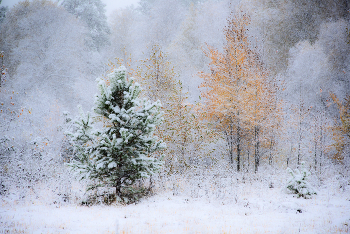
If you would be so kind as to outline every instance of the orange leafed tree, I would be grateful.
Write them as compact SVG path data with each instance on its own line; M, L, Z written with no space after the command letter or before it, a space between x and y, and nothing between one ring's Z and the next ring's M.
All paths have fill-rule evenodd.
M182 83L177 80L177 75L173 67L168 60L166 55L158 45L153 45L150 57L142 61L142 65L137 70L137 78L143 88L143 94L153 101L160 100L162 104L163 115L164 119L163 124L157 128L156 133L167 144L167 148L165 152L165 169L167 173L178 173L188 169L199 162L202 156L211 150L204 150L205 147L213 141L214 135L212 131L208 130L196 116L194 111L195 106L188 102L187 94L183 92Z
M268 140L261 136L269 130L275 125L277 104L275 93L268 82L268 75L259 59L258 55L251 47L248 38L247 31L247 27L250 21L249 16L245 14L237 15L232 14L228 21L228 25L225 29L226 43L222 52L209 46L207 51L205 51L206 55L210 60L210 73L206 73L202 72L200 75L203 80L201 94L205 99L203 112L206 119L215 124L217 130L223 133L229 146L230 162L234 164L234 152L236 152L237 171L240 170L243 151L247 154L254 151L255 166L255 170L258 169L260 158L260 147Z
M348 95L343 102L340 101L335 94L331 93L331 97L338 107L340 120L338 125L336 125L333 129L333 138L335 142L334 146L337 152L336 153L332 158L336 160L340 162L344 160L344 154L349 153L350 143L350 96Z

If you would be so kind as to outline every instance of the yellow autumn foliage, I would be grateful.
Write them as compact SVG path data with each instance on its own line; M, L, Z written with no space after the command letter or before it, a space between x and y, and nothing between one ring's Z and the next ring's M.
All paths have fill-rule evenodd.
M243 150L248 155L254 152L255 164L255 171L258 168L261 153L259 151L261 147L267 148L269 144L273 144L275 133L272 133L279 121L278 116L279 105L276 98L276 89L269 80L268 73L261 62L257 53L252 49L248 39L247 30L250 20L249 16L245 14L232 14L228 21L228 25L225 29L226 43L222 52L208 45L205 52L210 61L209 65L210 73L201 72L199 76L203 79L201 95L204 99L203 115L206 120L214 123L217 130L225 135L229 148L231 163L234 163L233 154L236 153L237 170L240 171L240 162Z

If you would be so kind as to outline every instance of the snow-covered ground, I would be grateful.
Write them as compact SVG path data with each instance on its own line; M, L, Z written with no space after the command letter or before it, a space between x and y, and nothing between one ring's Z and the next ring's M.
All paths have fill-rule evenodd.
M110 206L98 205L89 207L63 203L49 204L44 204L38 200L19 202L3 199L1 204L0 217L1 226L0 233L350 233L350 194L348 190L340 189L338 185L319 188L318 194L310 199L297 198L290 194L286 194L280 187L269 188L263 185L259 186L255 183L240 183L236 185L235 195L222 198L213 198L213 196L189 196L182 194L176 195L169 191L162 192L152 197L144 199L137 204L127 205L114 205Z

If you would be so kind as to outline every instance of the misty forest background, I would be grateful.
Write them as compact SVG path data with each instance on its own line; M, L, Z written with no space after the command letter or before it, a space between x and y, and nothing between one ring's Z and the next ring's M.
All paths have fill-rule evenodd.
M39 197L42 189L49 189L54 196L72 198L74 178L66 165L74 155L70 142L65 134L71 122L79 113L78 104L87 112L93 107L97 87L96 78L101 77L108 83L107 74L122 65L126 67L129 77L135 77L143 89L142 96L163 103L164 121L155 134L166 143L164 166L159 175L153 178L158 187L165 181L189 178L224 176L253 177L270 183L267 178L272 174L285 173L287 167L297 168L303 160L319 184L331 176L348 182L350 160L350 6L347 0L235 0L140 0L139 5L115 10L107 20L104 6L100 0L65 0L61 1L37 0L21 2L10 8L0 6L0 49L1 53L0 120L0 194L18 199L31 195ZM176 190L175 181L170 189Z

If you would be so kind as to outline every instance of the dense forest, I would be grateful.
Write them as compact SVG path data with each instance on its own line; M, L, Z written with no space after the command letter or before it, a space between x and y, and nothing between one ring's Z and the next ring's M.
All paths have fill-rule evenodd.
M163 166L155 173L149 171L147 180L142 176L133 179L133 185L146 186L148 190L159 191L169 186L175 194L180 192L178 181L185 178L191 188L204 178L221 178L234 177L244 182L245 178L254 178L273 185L269 178L274 174L285 173L287 168L299 168L303 163L313 177L315 186L333 175L343 182L349 180L350 150L350 7L348 0L300 0L296 1L270 0L140 0L138 5L117 9L107 18L104 4L99 0L33 0L27 0L8 8L0 5L0 49L1 53L0 102L0 195L22 200L32 194L39 198L40 191L47 188L53 195L52 199L81 200L83 195L76 187L77 181L67 165L78 160L79 153L69 132L76 130L73 123L83 113L90 111L98 101L98 81L112 87L111 75L121 66L126 68L125 79L137 82L142 89L139 96L153 102L160 101L163 121L154 130L154 135L167 146L147 156L163 160ZM91 115L96 126L117 126L108 120L108 115ZM222 186L215 183L210 186Z

